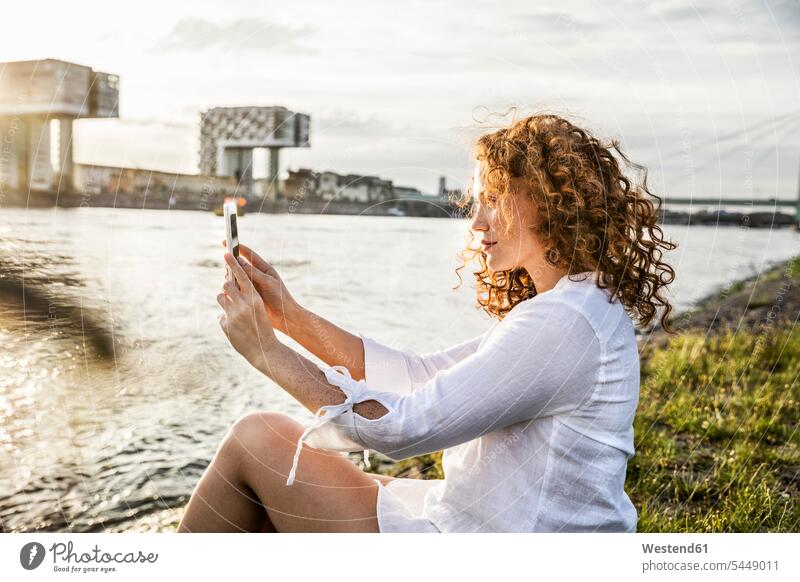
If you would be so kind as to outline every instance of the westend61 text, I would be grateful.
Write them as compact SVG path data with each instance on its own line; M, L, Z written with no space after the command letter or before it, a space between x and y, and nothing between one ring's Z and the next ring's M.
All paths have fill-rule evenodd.
M666 545L646 544L642 544L643 553L708 553L707 543L695 543L697 544L678 545L664 544Z
M73 544L71 541L66 544L62 543L54 543L49 550L52 554L54 564L58 560L64 561L70 563L98 563L102 564L113 563L154 563L158 558L158 553L153 553L145 554L140 551L137 553L129 552L127 553L119 552L111 554L106 552L101 553L101 549L96 545L88 552L78 553L73 552Z

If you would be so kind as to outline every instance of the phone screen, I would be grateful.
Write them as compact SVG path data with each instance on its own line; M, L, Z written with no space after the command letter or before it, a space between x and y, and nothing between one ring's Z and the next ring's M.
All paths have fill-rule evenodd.
M231 254L235 257L239 258L239 244L238 239L237 218L237 214L232 214L229 216L230 226L231 250Z

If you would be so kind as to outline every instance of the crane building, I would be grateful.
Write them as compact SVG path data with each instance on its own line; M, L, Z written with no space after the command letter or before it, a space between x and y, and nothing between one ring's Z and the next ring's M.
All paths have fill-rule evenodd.
M240 189L249 194L252 189L253 149L264 148L269 149L269 163L268 180L270 187L269 197L274 198L278 196L279 151L285 147L309 147L309 115L290 111L284 107L278 106L262 107L249 106L245 107L216 107L201 114L200 160L200 173L211 176L234 176L240 185Z
M95 71L90 67L53 59L0 63L0 190L31 191L69 191L73 189L74 169L72 140L74 120L89 118L118 118L119 79L117 75ZM56 173L52 163L51 120L57 120L59 128L56 146L58 163Z

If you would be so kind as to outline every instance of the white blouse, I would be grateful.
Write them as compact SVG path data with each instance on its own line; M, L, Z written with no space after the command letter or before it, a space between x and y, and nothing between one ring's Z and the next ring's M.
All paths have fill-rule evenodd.
M425 355L393 349L360 334L365 349L365 380L354 381L345 367L319 365L330 383L340 387L348 398L342 404L323 407L299 441L288 484L292 484L303 441L313 447L337 451L376 450L395 461L443 449L444 480L397 479L378 489L378 520L381 531L500 532L634 532L638 514L624 490L627 461L633 454L633 421L639 395L639 358L633 323L617 298L610 304L608 291L596 287L597 272L563 277L554 288L518 304L483 334L445 350ZM379 419L367 419L352 411L353 404L374 398L389 410Z

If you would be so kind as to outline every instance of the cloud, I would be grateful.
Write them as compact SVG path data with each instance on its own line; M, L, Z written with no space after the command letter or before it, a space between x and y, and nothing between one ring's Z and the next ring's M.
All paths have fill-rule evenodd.
M646 6L646 13L653 15L667 23L676 26L688 26L699 32L701 36L710 35L710 39L719 44L739 44L744 43L773 44L790 43L800 40L800 13L796 0L744 0L728 3L720 3L715 0L695 0L691 3L687 4L681 0L658 0Z
M153 50L161 52L171 52L194 51L217 47L229 52L273 51L278 52L306 53L315 51L298 44L299 41L311 35L313 31L310 27L298 28L286 27L255 18L239 19L227 24L218 24L199 18L185 18L176 23L171 32L154 45Z
M699 2L695 0L692 2L688 3L682 1L659 1L648 4L645 8L646 12L653 14L667 21L674 21L697 20L701 18L711 18L728 15L730 12L730 8L715 2Z
M561 11L544 11L542 12L517 12L509 14L506 22L520 29L528 29L537 35L546 35L549 42L569 43L573 34L585 34L592 35L600 31L602 27L602 22L587 18L584 14Z
M379 117L373 114L367 116L354 111L336 110L312 116L312 133L321 134L332 138L361 139L381 137L391 137L426 134L425 128L407 123L393 123L388 119Z

